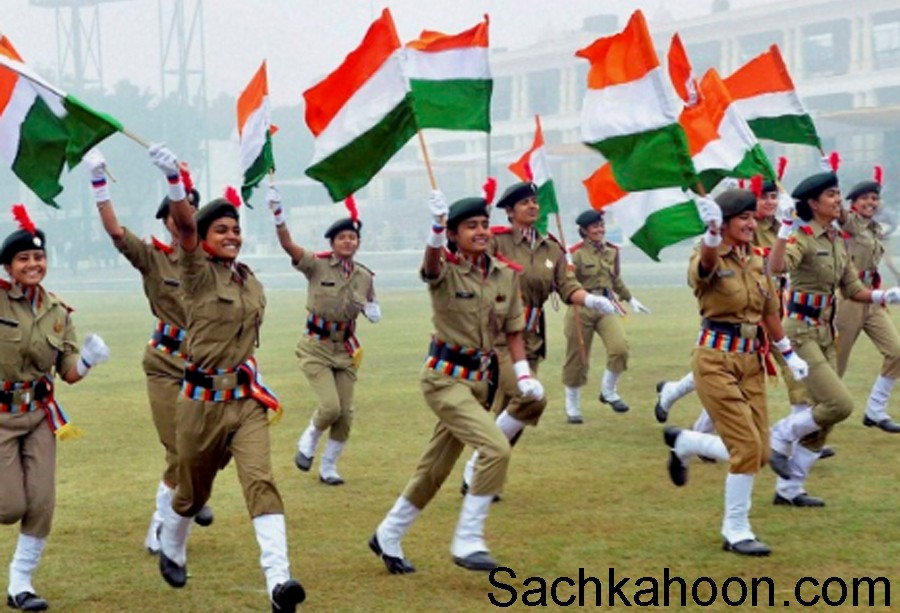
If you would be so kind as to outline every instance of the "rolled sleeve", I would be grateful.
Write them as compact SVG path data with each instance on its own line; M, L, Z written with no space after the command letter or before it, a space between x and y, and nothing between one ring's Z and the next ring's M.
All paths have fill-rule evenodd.
M112 240L115 247L132 265L136 269L142 273L146 273L150 270L151 262L150 245L148 245L127 228L123 228L124 232L123 237Z

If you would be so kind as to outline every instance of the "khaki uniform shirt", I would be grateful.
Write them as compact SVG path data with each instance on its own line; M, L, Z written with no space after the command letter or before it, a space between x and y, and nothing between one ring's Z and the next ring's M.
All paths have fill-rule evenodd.
M625 301L629 301L632 295L626 286L620 275L620 259L619 248L611 243L605 242L600 249L588 242L581 242L572 247L572 257L575 269L575 277L588 292L595 294L603 294L611 290L620 298Z
M777 235L780 228L780 222L774 218L757 219L757 226L752 244L764 250L764 256L768 256L777 239Z
M309 281L307 301L307 310L329 321L345 321L354 320L363 310L365 303L375 298L373 279L374 275L369 269L354 261L353 269L348 278L343 275L341 259L331 253L315 254L305 249L302 258L294 264L294 268L303 273Z
M764 315L779 313L779 303L771 278L766 274L765 263L760 251L749 247L739 248L721 244L718 249L719 256L712 271L700 271L700 248L695 249L690 261L688 276L688 282L698 300L701 317L720 322L758 324Z
M869 273L869 280L876 272L885 251L884 242L884 233L879 223L873 219L868 220L853 211L849 211L845 222L842 226L843 230L849 235L848 246L851 260L859 273ZM866 284L871 286L871 280Z
M234 268L212 260L200 245L191 253L179 248L178 258L185 298L187 322L186 326L189 361L204 370L217 369L233 369L252 356L259 341L259 331L262 323L266 302L263 287L246 265L236 262Z
M4 282L0 287L0 379L7 381L34 381L47 374L53 375L54 371L64 373L76 365L79 358L75 328L69 315L71 310L54 295L39 287L39 304L36 312L19 287Z
M493 350L498 336L507 333L515 333L524 329L523 305L519 289L519 276L511 267L490 256L487 277L467 259L445 252L439 275L432 279L425 277L424 269L420 270L421 277L428 285L432 305L433 321L436 338L447 343L486 351Z
M851 261L845 243L835 228L831 227L825 228L814 220L797 227L787 242L785 256L785 266L790 278L791 289L797 291L827 294L835 294L839 288L845 299L864 289L858 275L856 268Z
M517 229L503 228L494 232L491 249L491 253L500 255L522 266L520 281L523 301L526 306L542 307L552 293L557 292L564 302L568 304L570 295L581 287L572 271L568 270L564 250L555 238L538 236L534 248L529 245Z

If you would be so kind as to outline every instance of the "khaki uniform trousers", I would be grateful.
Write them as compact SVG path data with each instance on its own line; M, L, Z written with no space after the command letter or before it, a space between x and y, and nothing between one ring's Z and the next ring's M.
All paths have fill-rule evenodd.
M692 356L692 366L697 394L710 416L729 454L730 472L734 474L756 474L768 461L770 444L764 370L759 353L726 352L703 347L694 348Z
M499 493L504 485L511 453L510 444L490 413L484 405L487 395L487 381L473 382L449 377L426 368L423 372L420 383L426 402L439 419L425 452L422 456L413 476L403 492L403 497L419 509L423 509L435 495L453 468L464 447L468 445L479 453L469 491L472 495L491 495Z
M176 405L182 382L182 372L174 373L170 364L158 351L148 346L145 352L143 363L146 379L147 390L153 422L158 434L159 439L165 450L166 465L163 475L163 481L170 487L174 489L178 482L176 440Z
M806 322L792 319L784 319L785 334L790 338L794 351L808 363L810 373L802 382L806 390L805 402L811 404L814 420L822 428L799 441L807 448L816 451L820 450L833 426L849 417L853 409L853 400L849 391L838 375L835 369L836 351L832 332L828 323L810 327Z
M182 516L192 516L199 512L209 499L217 472L233 457L247 507L252 518L267 514L284 514L284 506L274 481L271 464L268 422L265 408L254 399L248 398L223 402L193 401L180 394L176 406L176 434L179 474L178 484L173 499L172 508Z
M329 340L321 341L302 336L295 352L300 361L300 367L319 403L312 419L316 428L321 431L330 430L330 439L344 443L349 437L353 416L353 397L357 374L352 358L347 351L342 340L338 342Z
M524 397L518 389L517 379L510 354L507 347L497 347L497 352L499 368L499 382L492 408L493 414L500 415L505 409L509 415L526 424L536 426L547 405L546 397L539 400L529 397ZM533 375L537 377L539 359L528 358L528 363Z
M55 506L56 441L47 421L46 413L41 409L26 413L0 413L0 523L9 525L21 521L20 533L37 538L46 538L50 533Z
M595 332L600 337L607 351L606 368L614 374L620 374L626 370L629 353L629 348L621 318L617 315L604 315L582 307L577 309L578 313L576 318L576 308L570 307L565 317L564 330L566 341L566 355L562 378L563 384L568 387L579 388L587 383L593 337ZM583 359L580 338L584 345L584 357ZM577 326L581 328L580 335Z
M842 378L848 366L850 354L860 332L864 331L884 358L880 375L893 379L900 378L900 336L885 306L857 302L839 297L835 322L837 333L836 341L837 355L837 372Z

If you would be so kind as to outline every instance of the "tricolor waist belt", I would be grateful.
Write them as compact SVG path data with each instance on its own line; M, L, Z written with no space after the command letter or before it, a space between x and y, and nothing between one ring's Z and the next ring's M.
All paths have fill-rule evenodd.
M452 344L433 338L428 351L428 356L425 363L426 367L452 377L473 381L481 381L488 377L492 359L495 354L491 351L485 351L473 348L467 348L457 344Z
M53 381L51 375L44 375L39 379L31 381L0 381L0 413L25 413L42 410L46 413L47 420L53 433L62 439L79 435L77 429L69 425L68 417L63 409L55 400Z
M822 313L833 305L834 301L834 294L822 294L798 291L791 291L786 306L788 318L805 321L813 325L818 325L825 322L822 321Z
M360 348L360 344L354 333L355 327L353 320L343 321L330 321L312 313L308 315L306 326L307 335L311 338L321 341L330 340L333 342L343 342L346 350L351 357L355 356Z
M541 322L542 322L543 309L541 307L533 306L524 306L525 327L525 331L535 333L539 333L542 328Z
M191 363L186 363L181 391L188 399L212 402L223 402L251 397L258 401L269 409L279 410L279 402L276 396L265 384L259 371L254 357L250 357L236 368L230 369L202 369Z
M859 270L859 278L865 286L876 289L879 289L881 285L881 278L879 272L876 270Z
M182 345L186 335L186 330L165 322L162 320L158 320L148 344L155 349L174 356L178 358L184 359L185 355L182 351Z
M727 352L744 353L754 353L758 351L760 347L760 342L756 337L750 338L718 331L702 328L698 337L698 347L703 347Z

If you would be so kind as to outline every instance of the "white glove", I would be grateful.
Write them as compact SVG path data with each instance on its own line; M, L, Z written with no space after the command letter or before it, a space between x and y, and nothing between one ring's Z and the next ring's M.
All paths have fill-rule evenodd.
M819 165L822 172L833 172L833 168L832 168L829 156L822 156L819 160Z
M101 152L97 148L93 148L86 153L82 160L86 165L90 174L91 181L96 203L102 203L110 200L110 196L107 182L106 161Z
M378 323L382 316L379 304L373 300L366 303L363 310L364 316L372 323Z
M270 185L267 190L266 198L268 203L268 205L273 214L276 226L284 225L286 222L286 217L282 205L282 201L279 190L274 185Z
M432 190L428 198L428 206L434 222L436 224L444 225L442 219L445 219L449 211L449 206L443 193L439 190Z
M807 377L809 370L807 362L794 352L790 351L791 352L784 356L786 363L790 370L795 380L800 381Z
M84 376L90 368L108 361L109 357L109 349L101 337L95 334L89 334L85 339L80 353L80 357L76 367L79 375Z
M517 385L519 390L523 396L533 398L540 401L544 396L544 390L542 384L536 379L531 376L530 368L527 360L519 360L513 365L517 380Z
M722 226L722 211L718 204L713 200L707 197L697 197L695 200L695 205L701 220L705 224L716 231Z
M884 303L893 305L896 304L900 304L900 287L894 286L884 291L883 300Z
M603 296L588 293L585 297L585 307L598 312L604 315L608 315L614 313L616 310L614 305L611 300Z
M177 158L174 153L170 150L162 143L152 144L149 150L151 161L164 173L167 178L168 184L168 196L171 202L176 202L186 199L186 192L182 183Z
M642 313L649 314L651 313L650 308L645 307L637 298L633 297L629 300L629 304L635 313Z

